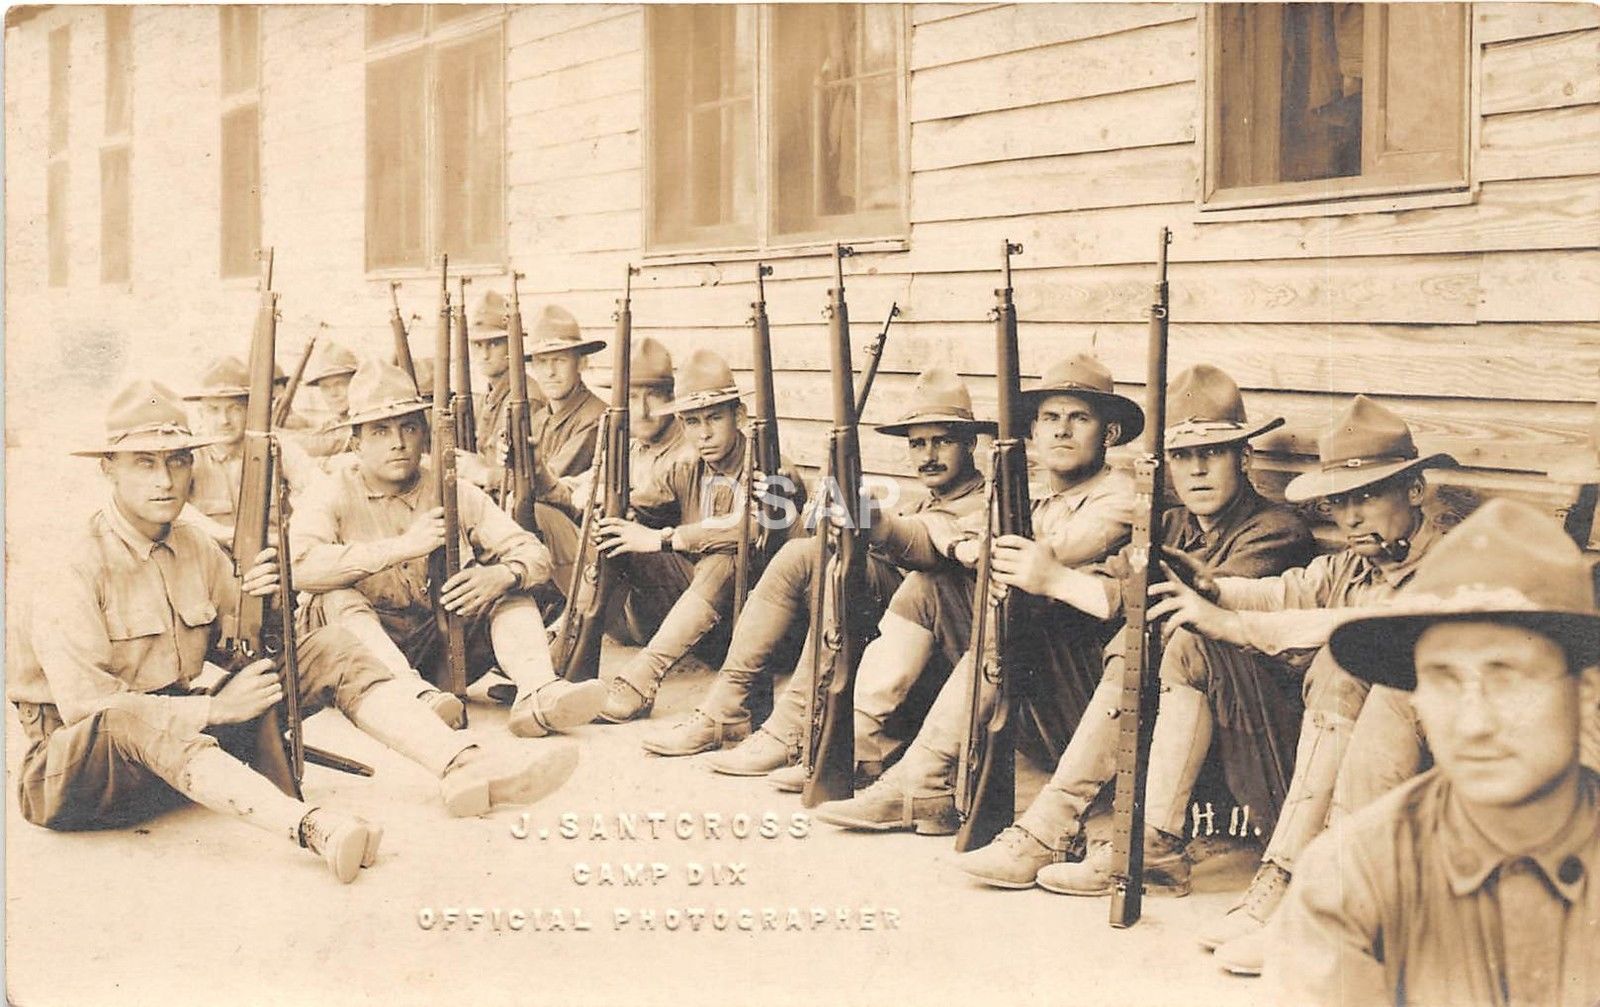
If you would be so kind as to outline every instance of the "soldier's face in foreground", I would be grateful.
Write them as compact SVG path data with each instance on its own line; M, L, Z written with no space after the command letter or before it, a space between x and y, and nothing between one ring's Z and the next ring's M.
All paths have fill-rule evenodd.
M235 398L204 398L199 401L197 421L202 433L224 435L228 444L237 443L244 435L247 399Z
M671 415L663 410L671 399L671 393L657 387L636 386L629 389L630 412L629 417L631 436L639 441L648 443L656 438L671 421Z
M1412 535L1419 521L1423 487L1419 479L1411 475L1404 476L1326 497L1326 505L1332 517L1346 537L1348 547L1361 556L1374 559L1385 555L1389 544Z
M1438 623L1422 633L1415 647L1417 683L1412 700L1438 765L1468 802L1502 809L1519 806L1546 794L1578 765L1580 690L1591 704L1595 699L1596 669L1585 671L1586 685L1568 671L1566 654L1556 642L1536 632L1501 622Z
M334 416L345 416L348 411L348 392L351 380L351 375L339 375L325 378L317 383L317 389L327 410Z
M380 420L359 425L355 432L355 449L364 472L371 478L381 483L396 486L409 483L417 473L427 437L427 425L420 413Z
M1103 466L1107 443L1118 431L1116 425L1105 423L1086 399L1068 394L1056 394L1044 398L1039 404L1032 428L1032 437L1040 462L1054 475L1064 478L1084 477L1098 470Z
M153 537L157 529L174 521L189 499L193 481L193 454L188 450L165 452L121 452L104 457L101 468L111 485L113 498L118 507L140 530Z
M1245 483L1250 448L1236 443L1177 448L1167 451L1166 458L1173 485L1180 501L1189 511L1199 517L1208 518L1218 514L1234 500Z
M505 375L508 369L508 344L506 338L496 338L471 343L473 358L481 371L489 381L497 381Z
M536 382L548 401L554 402L564 399L573 393L577 386L584 358L577 352L563 351L536 355L532 361L532 372Z
M687 411L681 414L685 436L702 459L714 463L722 461L735 446L743 413L742 404L725 403L719 405L697 410Z
M927 489L938 492L972 471L973 435L958 435L946 424L918 424L907 428L907 449L918 478Z

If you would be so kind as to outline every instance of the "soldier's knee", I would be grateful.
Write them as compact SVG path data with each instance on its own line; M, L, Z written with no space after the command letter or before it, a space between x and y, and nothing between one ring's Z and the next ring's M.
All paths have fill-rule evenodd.
M1204 690L1209 680L1209 669L1204 639L1183 627L1175 630L1164 646L1161 657L1160 678L1165 685L1182 685Z
M1306 673L1303 690L1306 710L1353 722L1364 706L1370 685L1348 673L1334 661L1325 647L1317 656Z
M205 747L215 744L215 739L205 734L180 731L171 724L154 721L147 711L135 706L138 695L132 693L110 698L106 707L94 715L96 719L94 730L122 757L128 761L148 766L156 766L182 759Z
M937 587L932 578L917 571L906 578L890 599L887 612L924 628L931 628L937 621L939 595Z

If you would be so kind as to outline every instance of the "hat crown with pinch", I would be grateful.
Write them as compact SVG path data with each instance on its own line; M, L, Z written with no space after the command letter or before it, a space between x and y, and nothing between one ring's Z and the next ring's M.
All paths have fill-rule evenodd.
M1420 600L1454 611L1505 610L1595 612L1594 583L1582 552L1556 521L1526 503L1497 498L1482 505L1435 545L1419 564L1411 581L1396 597L1396 606L1405 607Z
M1318 440L1319 458L1324 469L1353 468L1415 459L1419 456L1410 430L1403 418L1363 395L1358 394L1329 431Z
M652 337L645 337L634 343L630 357L630 384L635 387L664 385L673 383L672 357L664 345Z
M487 288L480 297L471 317L471 329L493 332L505 332L509 329L510 306L505 296L497 290Z
M105 418L105 428L108 445L138 433L170 433L186 436L190 435L187 416L171 389L161 383L140 379L125 387L111 402Z
M230 354L214 359L201 375L201 388L193 397L236 397L240 394L248 394L249 375L247 366L242 358L236 355Z
M349 424L353 426L363 422L423 411L427 408L411 378L400 367L385 360L371 359L363 362L352 378L348 394L349 408Z
M905 422L919 416L936 415L951 415L970 420L974 417L970 393L964 382L952 370L936 365L926 369L916 378L900 422Z

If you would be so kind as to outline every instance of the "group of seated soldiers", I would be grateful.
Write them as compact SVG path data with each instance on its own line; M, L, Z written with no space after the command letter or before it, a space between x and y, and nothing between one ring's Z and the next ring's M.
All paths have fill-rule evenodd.
M1345 543L1321 555L1302 511L1264 498L1251 483L1252 441L1283 422L1250 418L1232 377L1201 364L1170 381L1164 446L1172 493L1158 533L1163 577L1148 602L1165 635L1148 778L1144 878L1148 893L1188 893L1187 818L1193 789L1208 767L1269 836L1259 870L1238 902L1195 937L1232 973L1273 972L1285 1002L1369 1002L1361 996L1430 1002L1589 1003L1600 994L1599 778L1590 770L1600 758L1600 645L1589 569L1557 523L1524 504L1493 501L1450 532L1425 509L1425 470L1456 465L1447 454L1420 454L1402 417L1357 395L1318 441L1319 463L1286 486L1289 504L1320 503ZM638 650L609 680L565 681L553 669L545 617L555 618L594 486L595 433L605 404L583 383L586 356L600 349L562 308L546 307L530 330L538 536L503 512L508 357L506 301L490 292L471 321L474 362L490 384L478 411L480 454L459 454L462 572L430 586L427 561L446 534L426 452L429 403L398 366L328 349L305 380L321 394L329 423L283 425L284 472L295 492L290 547L299 617L303 704L338 707L359 728L441 778L445 807L458 816L543 797L571 775L577 752L545 736L649 717L664 676L691 652L721 668L690 714L641 733L643 748L660 756L708 755L711 770L801 790L812 662L805 627L819 559L799 522L767 562L731 626L747 413L727 361L703 348L678 369L656 339L636 339L630 364L631 511L598 523L600 550L618 561L624 589L604 601L607 633ZM111 490L19 631L20 659L8 690L32 742L19 777L23 816L50 829L102 827L152 815L173 792L309 846L346 883L377 856L379 826L289 799L229 753L229 728L263 713L282 695L270 662L256 662L210 697L192 688L238 594L275 590L279 556L227 557L243 430L244 364L230 357L211 366L196 394L198 433L166 387L136 382L113 401L97 456ZM996 536L988 558L998 591L1024 591L1037 601L1038 658L1019 718L1018 750L1054 773L1034 800L991 844L957 856L960 870L985 885L1095 898L1115 886L1109 843L1085 843L1086 818L1115 772L1135 486L1106 452L1139 436L1145 415L1092 356L1058 360L1022 395L1037 480L1030 493L1033 537ZM954 787L971 691L974 576L989 514L976 450L995 425L976 416L963 380L937 365L920 374L900 418L876 430L902 440L923 495L870 507L866 605L878 630L862 656L855 694L856 794L812 809L816 819L848 829L950 835L959 828ZM464 733L461 700L437 688L444 656L436 605L465 618L470 673L505 703L518 746L492 755ZM793 670L787 689L766 701L773 679ZM840 519L821 490L812 509Z

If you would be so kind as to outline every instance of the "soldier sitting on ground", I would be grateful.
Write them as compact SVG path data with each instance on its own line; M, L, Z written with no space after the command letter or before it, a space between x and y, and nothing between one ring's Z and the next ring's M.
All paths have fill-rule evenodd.
M1233 378L1216 368L1201 364L1176 376L1169 386L1165 437L1166 465L1179 505L1163 510L1160 541L1172 564L1182 556L1211 576L1267 577L1310 562L1316 548L1309 527L1293 509L1263 499L1250 482L1251 440L1283 424L1282 418L1252 424ZM1205 760L1211 747L1211 710L1218 713L1218 754L1234 799L1270 818L1282 802L1299 726L1299 673L1264 656L1218 646L1179 629L1163 653L1161 715L1198 726L1189 732L1166 732L1162 738L1183 742L1184 752L1151 751L1146 819L1169 831L1180 831L1187 793L1171 793L1188 776L1186 762ZM1024 813L988 846L961 854L955 863L978 881L1000 888L1030 888L1049 865L1062 863L1081 830L1086 809L1115 774L1126 634L1119 634L1105 650L1105 672L1051 779ZM1018 568L1010 544L1003 540L996 545L995 578L1006 586L1055 599L1101 618L1116 619L1124 611L1123 580L1131 571L1127 550L1103 565L1079 571L1056 563ZM1178 668L1198 658L1229 667L1204 694L1193 688ZM1187 888L1187 871L1151 872L1146 879ZM1110 849L1093 848L1087 860L1098 864ZM1110 867L1100 872L1109 891Z
M1438 765L1333 826L1305 849L1271 934L1267 965L1274 1003L1287 1005L1504 1004L1585 1007L1600 999L1600 775L1580 764L1580 724L1600 703L1600 621L1585 560L1557 523L1525 504L1497 499L1486 504L1437 544L1386 612L1346 623L1333 633L1329 646L1339 663L1366 682L1408 692Z
M194 524L178 520L192 485L193 452L219 439L192 434L172 393L160 384L136 381L116 397L107 414L105 442L73 454L99 458L110 496L79 530L28 619L12 625L8 697L15 705L30 744L17 775L20 812L28 822L57 830L99 829L134 824L176 804L178 795L284 837L321 857L340 882L349 882L377 856L381 828L290 797L219 744L242 751L255 739L248 725L282 700L282 684L270 658L245 666L213 695L190 690L222 632L220 617L237 609L240 592L269 597L278 587L277 553L269 548L239 565L244 573L236 579L229 558ZM575 747L521 746L514 754L493 756L443 724L345 631L330 626L299 637L300 700L306 713L334 705L362 730L440 777L442 802L453 816L479 815L498 804L531 803L559 788L577 764Z
M1029 491L1034 539L1002 539L1015 554L1018 565L1052 562L1079 565L1101 562L1128 541L1134 497L1131 477L1106 465L1106 450L1139 436L1145 418L1138 404L1115 392L1110 372L1090 356L1078 355L1048 368L1039 384L1023 391L1023 406L1033 411L1030 438L1048 482ZM905 755L873 784L849 799L821 804L813 812L817 819L847 828L877 831L912 830L933 836L955 833L954 776L968 717L974 657L970 649L958 661ZM1022 713L1019 741L1039 760L1053 763L1060 757L1102 672L1102 650L1112 628L1108 622L1055 604L1037 622L1040 660L1033 699ZM922 599L911 599L924 642L913 651L898 645L870 667L863 658L859 681L869 681L887 669L895 676L919 674L935 645L934 626L953 621L948 610L956 593L931 591ZM943 555L975 568L987 510L978 510L964 521L953 536L934 526L919 532L908 545L912 555Z
M870 596L850 601L881 615L906 576L899 564L906 559L896 543L911 534L905 525L964 516L982 508L984 480L974 465L974 450L979 433L994 434L994 423L974 419L968 389L952 371L933 367L918 377L905 413L898 421L877 427L881 434L905 439L913 467L928 493L894 513L882 513L872 521L873 539L866 567ZM753 683L763 674L777 674L771 663L787 638L806 620L813 581L818 574L816 544L811 538L791 538L776 552L747 598L717 680L697 711L707 718L726 722L749 717L747 706ZM810 647L801 653L793 680L765 723L731 751L712 760L712 769L732 775L761 775L798 762L810 672ZM857 706L887 715L906 698L893 692L869 697L858 687ZM665 754L691 754L705 749L686 744ZM827 493L818 493L817 502L828 500Z
M424 678L439 683L445 657L438 604L464 618L469 681L495 665L517 686L508 726L513 733L527 738L565 731L592 720L604 699L603 685L567 683L555 677L538 608L528 593L551 579L550 555L536 537L520 528L479 489L459 479L458 493L463 569L430 595L429 556L444 543L446 534L435 474L421 462L429 431L426 407L408 376L395 365L371 360L360 368L351 384L349 424L357 463L333 472L301 498L291 528L296 588L316 595L305 611L312 624L331 623L349 628L393 674L425 696L445 722L459 725L465 713L457 697L433 689Z
M351 449L350 431L344 422L348 415L349 385L359 364L355 354L341 344L323 343L315 359L309 366L303 381L318 392L328 418L321 430L301 435L297 439L308 454L315 458L327 458L347 452Z

